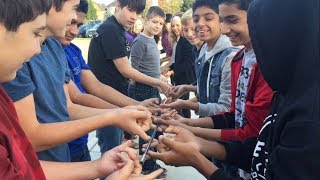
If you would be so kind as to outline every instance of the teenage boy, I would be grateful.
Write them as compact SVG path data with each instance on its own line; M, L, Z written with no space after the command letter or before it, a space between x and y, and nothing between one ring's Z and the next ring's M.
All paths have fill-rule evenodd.
M145 0L117 0L116 11L114 15L110 17L98 28L96 36L91 40L88 57L88 63L92 71L102 83L109 85L118 91L126 95L127 95L128 85L128 78L134 81L152 86L158 88L163 94L171 87L160 79L156 79L143 74L130 66L128 58L130 54L130 47L125 37L125 29L130 28L137 18L140 13L144 10L146 2Z
M30 59L18 72L15 80L3 85L9 95L13 100L21 125L38 154L39 159L46 160L64 162L70 161L70 155L67 143L94 130L105 126L114 125L122 128L135 134L138 133L146 139L149 138L138 124L143 124L147 130L149 116L147 111L118 109L114 110L95 109L86 107L72 103L69 96L67 85L70 79L67 62L63 49L58 41L48 37L52 36L57 37L64 37L66 26L71 23L71 19L75 19L76 15L75 11L79 3L79 0L54 0L48 15L46 27L41 36L42 47L41 48L41 54ZM142 122L136 122L141 118Z
M133 42L131 47L131 51L130 58L132 67L141 73L155 79L160 79L161 72L160 71L160 65L159 61L160 57L160 53L157 45L155 41L154 36L160 33L164 24L165 18L165 14L161 8L157 6L153 6L148 9L144 23L144 27L143 32L138 35ZM153 98L160 98L159 92L156 88L143 83L131 81L129 85L128 92L130 97L134 98L135 100L142 101L146 99ZM156 160L150 159L144 163L143 167L143 171L147 174L155 169L159 169L159 165L156 164ZM145 142L141 139L139 139L139 150ZM153 131L151 129L147 134L152 135Z
M320 164L318 153L320 149L320 143L314 138L320 136L320 125L319 121L320 115L319 98L320 80L319 67L320 69L319 52L319 1L315 0L304 2L297 0L285 0L280 2L276 0L268 1L253 1L248 13L250 34L253 45L262 74L275 92L270 114L265 121L258 138L250 138L242 142L238 141L221 143L206 141L206 148L200 140L193 141L192 134L180 129L169 130L178 134L175 139L181 142L176 142L164 138L162 142L168 145L172 151L154 155L169 164L182 165L193 165L206 177L213 180L232 179L215 167L205 158L200 153L222 159L229 163L236 164L251 173L251 179L318 179L320 175L318 168ZM235 22L240 21L247 17L246 9L242 6L249 2L242 0L222 0L219 7L219 13L224 22ZM291 28L297 21L302 22L295 28ZM274 32L271 37L267 35L270 31ZM286 11L282 10L285 5L287 7ZM227 23L223 26L233 26ZM201 142L200 146L194 143Z
M117 179L114 175L119 168L116 163L124 163L126 166L119 171L123 174L127 174L127 180L131 174L139 174L140 167L132 165L137 159L134 154L130 153L128 147L131 143L129 142L106 153L104 157L96 161L80 163L58 163L43 161L39 162L29 140L20 125L13 103L0 84L0 115L1 119L0 124L0 157L1 161L0 172L1 177L7 179L36 179L40 180L49 179L94 179L101 176L107 176L113 173L113 179ZM13 0L8 1L0 1L0 46L2 50L0 53L0 82L2 83L14 79L19 68L21 68L23 63L28 61L32 56L40 53L40 36L46 25L46 15L52 6L52 1L46 0ZM128 152L131 159L125 158L119 159L116 154L121 152ZM162 171L161 170L150 176L143 179L148 179L153 178ZM28 46L25 46L22 42L28 42Z
M170 104L162 105L165 107L179 109L183 108L192 109L202 117L205 117L222 113L230 110L231 100L231 93L230 80L231 76L230 67L230 62L238 50L232 46L231 42L226 36L221 34L220 21L218 13L218 6L215 1L203 0L195 2L193 6L193 18L197 37L201 40L205 42L202 53L200 54L195 63L195 69L197 80L198 98L198 102L193 102L189 100L178 100Z

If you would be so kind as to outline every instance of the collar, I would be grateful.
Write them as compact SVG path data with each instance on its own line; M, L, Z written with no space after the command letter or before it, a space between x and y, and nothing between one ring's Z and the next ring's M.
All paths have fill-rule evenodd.
M116 24L120 30L125 31L125 28L119 23L114 15L113 14L110 18L110 20Z

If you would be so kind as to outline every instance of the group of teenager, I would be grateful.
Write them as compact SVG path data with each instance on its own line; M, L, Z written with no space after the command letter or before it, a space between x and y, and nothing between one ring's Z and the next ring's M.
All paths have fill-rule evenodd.
M237 179L241 178L264 179L318 179L320 175L318 171L320 145L315 138L320 137L319 108L319 21L319 2L315 0L303 2L292 0L277 1L249 0L196 0L192 8L182 15L172 15L169 34L163 34L166 16L163 10L156 6L150 7L142 21L144 29L129 42L125 31L135 26L138 16L145 8L146 0L117 0L116 12L99 27L90 44L87 65L79 48L71 42L78 35L78 29L84 22L88 7L87 0L0 0L0 47L1 115L0 154L1 161L0 174L6 179L92 179L103 177L110 179L155 179L165 175L164 170L154 160L159 159L167 164L177 166L192 166L209 179ZM162 132L175 134L173 139L158 135L153 145L156 151L147 151L151 159L141 166L137 155L131 147L133 142L129 140L122 144L123 130L140 138L139 142L141 153L145 150L141 146L150 140L153 124L160 123ZM173 50L167 65L160 69L160 52L154 36L161 34L165 37L171 36ZM96 130L102 158L91 161L87 143L88 133ZM166 73L173 69L172 86L160 78L162 73ZM172 102L161 104L160 93L164 93ZM202 117L196 119L190 119L190 108ZM181 116L174 113L166 114L172 109L181 110ZM196 92L197 97L189 100L189 91ZM160 109L164 116L155 116Z

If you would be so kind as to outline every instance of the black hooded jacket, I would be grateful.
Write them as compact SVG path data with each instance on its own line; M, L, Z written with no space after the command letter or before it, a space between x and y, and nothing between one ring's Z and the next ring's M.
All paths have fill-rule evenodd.
M248 18L250 34L254 50L256 54L259 66L266 81L275 92L269 117L267 117L261 130L258 139L253 138L240 142L229 142L224 144L228 155L227 156L226 162L237 165L241 168L251 173L252 179L320 179L320 109L319 105L320 99L320 70L319 47L319 0L254 0L248 12ZM230 179L220 169L211 176L211 179Z

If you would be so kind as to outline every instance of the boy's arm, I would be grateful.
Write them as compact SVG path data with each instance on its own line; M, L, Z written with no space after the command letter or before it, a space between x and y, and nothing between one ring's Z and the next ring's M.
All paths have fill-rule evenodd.
M139 127L131 123L138 119L148 119L146 111L124 110L120 109L116 110L106 110L83 107L72 103L69 97L67 88L65 84L65 91L69 108L70 117L78 120L53 123L39 123L36 114L33 93L24 98L14 103L20 122L21 126L28 137L35 151L41 151L69 142L86 134L96 129L111 125L115 125L121 128L123 128L129 131L133 130L135 134L139 133L143 138L147 138Z
M183 126L181 126L184 128L190 131L195 135L204 139L210 140L217 141L221 139L221 130L219 129L200 128L200 127Z
M111 125L112 121L109 119L113 118L113 114L103 115L98 116L75 121L70 121L55 123L39 123L36 114L33 94L31 94L14 103L20 122L21 126L26 134L36 152L42 151L70 141L77 138L82 136L100 127Z
M130 140L104 153L102 157L98 159L93 161L81 162L72 162L64 163L58 162L40 161L40 163L47 179L53 179L53 180L57 179L62 180L67 179L65 180L74 179L95 179L100 177L104 177L108 176L119 169L119 163L123 163L126 164L127 162L122 160L119 157L118 153L126 153L128 158L136 162L138 161L137 157L133 150L129 147L133 144ZM140 168L140 165L134 165L134 168ZM131 174L132 169L127 173Z
M121 57L123 58L118 58L113 60L114 63L116 67L122 75L137 82L138 82L152 86L160 89L162 93L165 93L170 87L170 85L164 82L159 79L153 78L142 73L131 67L128 61L128 58L126 57Z
M92 179L99 178L99 175L103 175L95 168L97 166L95 161L78 162L72 163L51 162L49 161L40 161L41 165L46 177L48 180L53 179L62 179L60 180L66 179L64 180L71 179Z
M97 115L103 114L107 112L112 112L112 110L101 109L93 108L85 106L78 104L73 103L71 99L69 94L68 85L66 84L64 84L64 90L67 102L68 111L70 119L71 120L76 120L84 118L91 117Z
M205 118L190 119L190 122L189 120L187 124L188 126L199 127L210 128L214 128L214 124L211 117L203 117Z
M113 109L118 107L114 105L109 103L108 102L101 99L100 98L90 94L82 93L75 84L72 80L66 85L68 86L68 90L70 97L70 98L73 103L89 107L97 108L102 109Z
M124 95L111 87L100 82L92 72L93 71L87 70L82 70L81 81L81 83L86 91L86 92L102 99L117 106L122 107L133 105L137 105L141 102L139 102L131 98Z
M137 82L138 82L152 86L156 87L163 93L167 91L170 87L167 83L163 82L162 80L151 77L139 72L139 71L134 68L135 63L140 64L145 56L145 52L147 51L147 45L143 42L139 40L135 40L132 45L130 54L130 58L132 63L131 67L128 61L121 58L119 59L115 59L113 60L116 67L122 75Z

